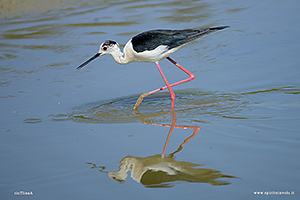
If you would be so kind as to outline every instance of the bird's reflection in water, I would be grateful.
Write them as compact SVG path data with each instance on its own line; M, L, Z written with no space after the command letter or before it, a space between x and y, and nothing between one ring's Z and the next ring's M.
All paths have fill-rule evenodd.
M98 167L92 163L87 163L93 165L92 169L93 168L100 168L100 172L108 173L109 177L120 182L127 180L129 170L131 178L147 187L170 187L174 186L170 183L177 181L182 181L198 183L208 183L212 185L227 185L231 183L223 180L219 180L219 178L236 178L233 176L223 174L219 171L212 169L198 168L194 168L202 165L189 162L183 161L177 161L173 159L174 155L183 149L184 145L188 143L191 138L195 137L200 129L200 127L196 126L176 126L176 122L177 120L175 112L172 112L173 121L171 125L146 122L145 123L155 125L170 127L168 135L162 153L156 155L145 157L139 157L127 156L123 158L120 162L119 170L115 172L106 172L104 167ZM185 139L180 145L177 150L167 156L165 154L170 137L172 132L174 128L185 129L190 129L194 130L192 135Z
M208 183L212 185L227 185L230 183L215 179L222 178L235 178L232 176L221 174L221 172L213 169L194 168L202 165L183 161L176 161L170 157L163 157L159 154L156 155L147 157L146 158L127 156L121 160L121 164L117 172L108 172L110 178L114 179L120 182L127 180L127 172L130 171L132 178L136 181L142 184L147 187L172 187L173 185L169 183L176 181L182 181L198 183Z

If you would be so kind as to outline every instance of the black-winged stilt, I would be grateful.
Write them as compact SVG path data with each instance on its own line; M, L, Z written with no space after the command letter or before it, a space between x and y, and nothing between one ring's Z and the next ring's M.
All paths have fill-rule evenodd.
M174 109L175 99L175 95L171 87L176 85L190 81L196 77L194 75L168 56L172 54L185 46L189 43L201 37L203 37L213 32L229 27L230 26L221 26L217 27L200 29L170 30L152 30L141 33L135 36L127 42L122 53L117 42L110 40L103 42L100 46L99 52L82 64L76 68L81 69L82 68L96 58L102 55L110 54L118 64L125 64L133 62L150 62L155 63L166 85L158 89L142 94L137 101L133 109L136 109L145 97L154 93L168 88L171 95L171 99L172 101L171 106L172 110ZM165 58L166 58L176 66L189 75L190 77L181 81L171 84L169 84L158 62Z

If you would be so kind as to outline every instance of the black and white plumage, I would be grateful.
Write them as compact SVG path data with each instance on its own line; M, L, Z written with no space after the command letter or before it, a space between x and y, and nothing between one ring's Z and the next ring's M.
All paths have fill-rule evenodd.
M213 32L229 27L230 26L221 26L217 27L200 29L170 30L164 30L162 29L146 31L139 34L130 39L126 44L122 53L117 42L110 40L103 42L100 46L98 53L82 64L76 69L80 69L85 66L93 60L98 57L102 55L111 55L116 62L120 64L125 64L133 62L150 62L155 63L166 84L166 86L147 93L142 94L135 104L134 109L137 108L142 101L144 97L167 88L170 92L172 101L172 109L174 109L175 95L171 87L179 84L193 80L195 76L190 72L169 57L169 56L185 46L189 43L201 37L203 37ZM190 76L189 78L172 84L169 84L158 63L160 61L165 58L166 58L176 66L186 73Z
M102 55L110 54L118 64L127 64L133 62L151 62L156 63L169 56L185 46L189 43L201 37L203 37L213 32L229 27L230 26L221 26L219 27L208 28L202 29L196 29L174 30L166 30L162 29L146 31L139 34L135 36L127 42L124 48L122 53L117 42L110 40L103 42L100 46L99 52L87 61L78 67L77 70L83 67L96 58Z
M187 44L192 41L200 37L202 37L212 32L225 28L226 27L218 27L216 28L209 28L197 30L190 29L180 30L152 30L141 33L133 37L131 41L133 46L133 48L136 52L141 53L139 52L150 51L155 50L158 46L162 45L166 46L168 50L175 48L180 47Z

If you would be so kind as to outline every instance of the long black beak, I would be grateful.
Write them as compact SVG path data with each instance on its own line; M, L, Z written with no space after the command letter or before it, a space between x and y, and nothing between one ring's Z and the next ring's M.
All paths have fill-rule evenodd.
M78 70L82 68L92 61L93 60L100 56L101 54L102 53L98 53L96 54L88 60L76 68Z

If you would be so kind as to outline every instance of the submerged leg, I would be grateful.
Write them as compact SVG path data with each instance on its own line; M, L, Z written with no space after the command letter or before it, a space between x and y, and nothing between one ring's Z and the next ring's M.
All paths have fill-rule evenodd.
M166 58L176 66L189 75L190 77L181 81L179 81L170 85L170 87L183 83L191 81L195 78L195 75L193 74L183 67L178 63L169 57ZM133 109L136 109L138 107L145 97L157 92L165 89L169 87L168 86L164 86L164 87L159 88L150 92L142 94L136 102L136 103Z

